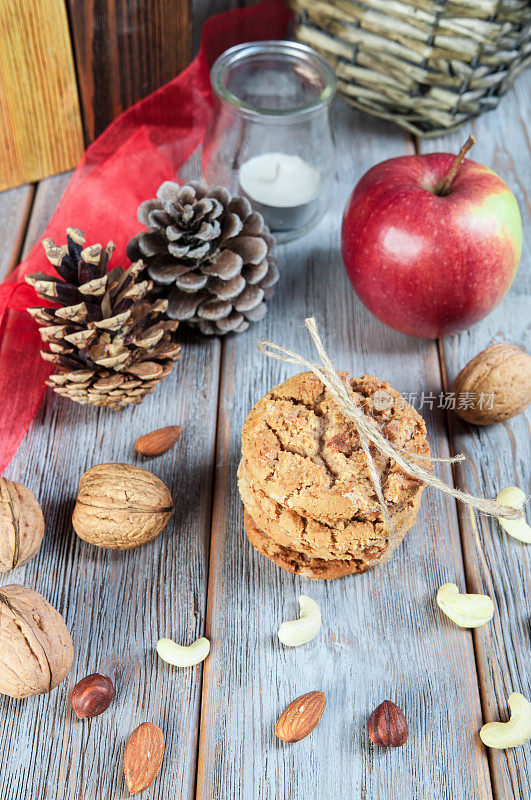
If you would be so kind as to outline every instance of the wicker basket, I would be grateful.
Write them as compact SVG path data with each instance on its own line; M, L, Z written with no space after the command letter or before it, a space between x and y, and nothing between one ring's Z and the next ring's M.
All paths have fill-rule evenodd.
M531 61L531 0L287 0L300 15L296 30L298 39L319 51L332 63L336 71L339 90L349 103L372 114L394 121L413 133L422 136L433 136L453 130L484 111L495 108L501 96Z

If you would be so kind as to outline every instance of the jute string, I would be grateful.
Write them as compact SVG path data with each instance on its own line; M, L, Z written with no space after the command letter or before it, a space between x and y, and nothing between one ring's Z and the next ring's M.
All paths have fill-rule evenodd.
M388 506L384 498L380 480L369 447L369 441L382 453L395 462L405 473L427 485L433 487L486 514L507 519L516 519L522 517L522 510L500 504L496 501L474 496L448 485L418 464L417 461L442 461L450 463L465 460L464 454L448 459L426 457L410 453L393 445L382 434L369 420L365 414L355 403L337 373L321 341L314 318L309 318L304 321L323 364L312 363L295 352L266 340L259 342L258 349L266 356L311 370L328 389L345 416L354 422L367 463L370 475L388 532L388 546L385 560L389 559L400 542L400 535L394 528Z

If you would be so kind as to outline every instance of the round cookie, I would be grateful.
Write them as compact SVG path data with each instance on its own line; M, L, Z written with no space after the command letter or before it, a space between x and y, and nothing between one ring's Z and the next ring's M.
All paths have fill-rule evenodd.
M326 560L309 557L292 549L279 545L258 526L248 511L244 511L244 525L247 537L254 548L260 553L268 558L284 570L312 579L335 579L351 574L364 572L376 565L383 558L383 552L371 560L356 559L346 560Z
M355 424L345 417L322 382L311 372L296 375L270 391L252 409L245 422L242 434L242 452L248 471L266 494L283 506L292 509L299 514L333 526L340 520L347 521L356 516L364 517L380 510ZM363 409L368 419L394 445L414 455L423 457L418 463L431 470L425 425L419 414L386 382L370 376L354 379L348 377L348 373L338 373L356 404ZM402 505L411 500L421 484L402 471L395 463L370 445L372 456L381 481L384 496L388 503Z
M387 545L387 529L381 517L381 513L371 515L371 519L357 518L347 521L338 521L334 527L300 515L291 509L286 509L267 495L253 479L242 460L238 470L238 482L240 495L244 505L255 521L277 544L299 551L315 558L347 560L354 558L363 558L372 551L379 550ZM415 496L400 508L391 509L395 531L400 534L400 541L407 531L414 525L423 487L419 487Z

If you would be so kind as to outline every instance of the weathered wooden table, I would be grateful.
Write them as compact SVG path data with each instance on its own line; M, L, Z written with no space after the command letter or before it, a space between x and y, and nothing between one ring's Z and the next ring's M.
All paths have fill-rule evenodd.
M438 343L408 338L382 325L359 303L344 274L339 247L340 215L350 190L365 170L384 158L407 153L458 149L466 133L420 143L395 127L359 114L337 99L333 114L338 163L333 205L317 229L303 239L279 249L281 283L265 320L238 337L204 340L182 333L183 357L172 375L140 407L119 413L71 404L48 391L33 425L5 475L31 487L43 505L48 530L41 551L29 565L1 578L3 583L22 583L39 591L63 612L75 643L75 665L68 679L50 695L21 701L0 698L0 799L5 800L107 800L125 795L121 765L127 736L143 720L160 724L168 743L161 776L143 797L209 800L342 800L343 796L369 800L525 800L531 796L530 745L507 751L486 751L477 734L483 721L507 718L507 695L518 690L530 698L530 551L501 531L495 520L476 517L438 492L426 491L418 521L391 562L366 574L331 582L311 582L288 575L254 552L245 539L236 482L241 427L248 410L264 392L294 372L288 365L264 359L255 348L264 336L309 356L312 352L302 320L314 313L336 366L357 375L366 372L385 378L401 391L440 395L470 358L490 343L505 340L525 347L529 324L531 173L531 77L528 72L496 110L471 126L478 140L472 157L502 173L519 200L525 227L523 262L508 296L489 318L465 333ZM135 462L153 470L171 487L177 508L165 533L151 544L130 552L103 551L83 543L72 531L71 514L79 476L91 465L111 461ZM469 461L455 470L438 465L438 475L472 492L493 497L502 486L516 483L529 493L530 436L524 415L485 430L467 426L435 403L424 409L433 451L441 456L464 451ZM62 175L0 195L0 277L4 277L40 236L69 178ZM493 623L472 633L456 628L435 606L435 590L446 581L492 596L497 607ZM311 689L325 690L329 705L314 735L296 745L284 745L273 735L276 716L291 699ZM78 722L69 711L69 694L77 679L95 670L111 675L118 690L112 710L91 721ZM406 711L411 735L404 748L389 752L372 747L366 735L367 716L386 697ZM275 638L280 621L296 616L298 594L306 591L322 605L323 632L307 647L287 650ZM163 664L153 648L162 635L188 644L204 633L212 640L212 653L203 666L181 671ZM135 437L158 426L179 423L185 431L177 448L158 460L141 461L132 450ZM184 176L192 177L197 158Z

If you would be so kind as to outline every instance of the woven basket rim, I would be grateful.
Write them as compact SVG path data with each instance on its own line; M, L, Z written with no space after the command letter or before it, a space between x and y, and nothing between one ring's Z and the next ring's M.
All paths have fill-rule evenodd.
M417 136L427 138L455 131L484 112L493 109L518 76L531 64L531 1L521 0L287 0L300 17L295 29L298 39L316 50L328 59L338 76L338 91L350 105L380 118L394 122Z

